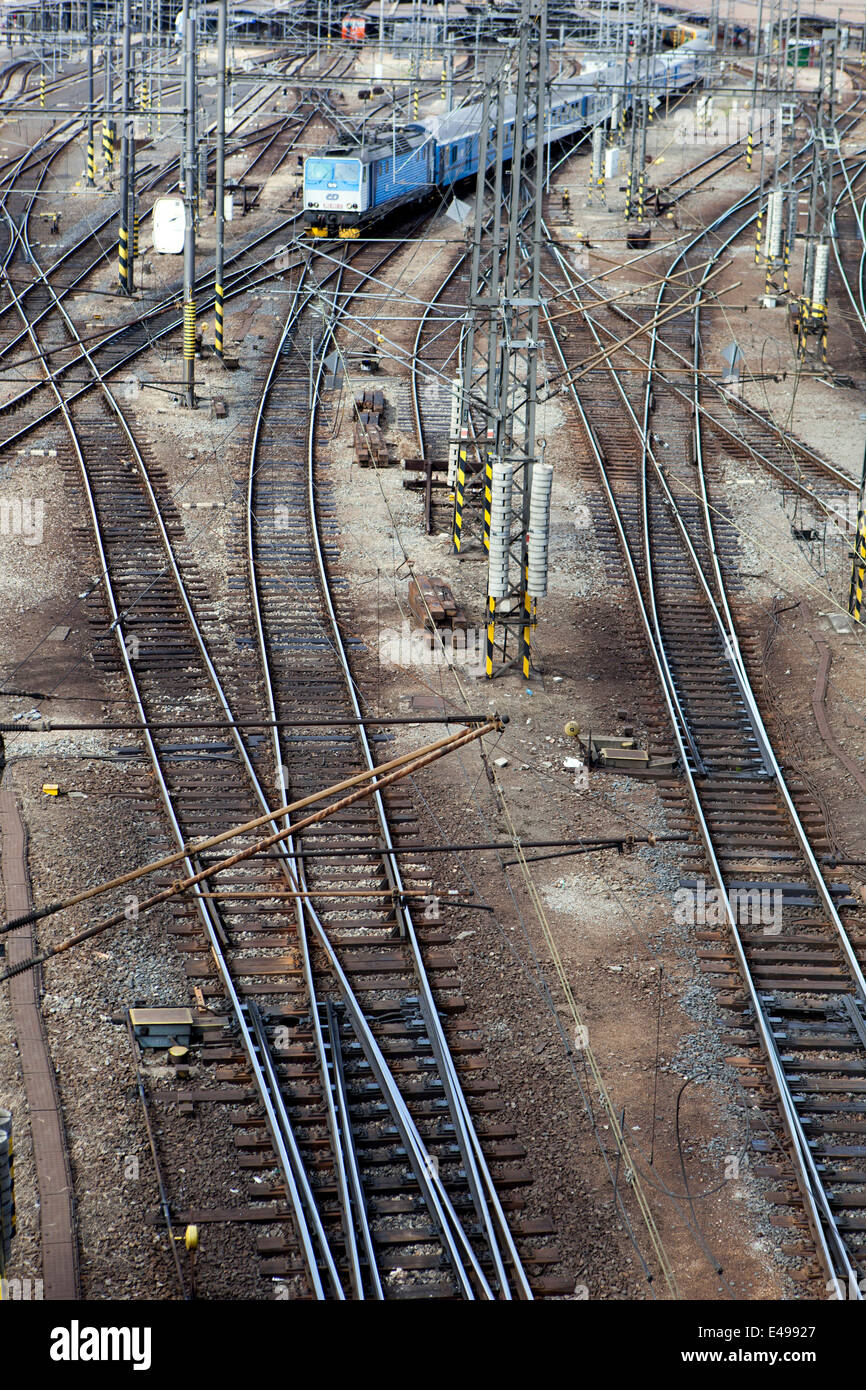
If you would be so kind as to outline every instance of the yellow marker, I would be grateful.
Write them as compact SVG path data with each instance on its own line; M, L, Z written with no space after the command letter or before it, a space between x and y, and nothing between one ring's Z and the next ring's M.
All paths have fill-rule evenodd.
M45 795L57 797L60 793L59 784L43 784L42 790Z

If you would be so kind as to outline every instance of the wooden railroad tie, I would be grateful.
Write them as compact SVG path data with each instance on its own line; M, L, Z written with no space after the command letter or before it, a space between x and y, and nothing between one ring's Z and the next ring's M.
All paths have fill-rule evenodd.
M408 581L408 604L413 615L428 631L437 628L450 628L454 630L465 630L467 623L465 613L458 607L450 586L438 577L419 574Z
M381 418L385 408L384 392L374 389L366 389L355 401L355 418L353 426L354 445L356 460L362 466L387 466L390 462L389 450L383 434Z

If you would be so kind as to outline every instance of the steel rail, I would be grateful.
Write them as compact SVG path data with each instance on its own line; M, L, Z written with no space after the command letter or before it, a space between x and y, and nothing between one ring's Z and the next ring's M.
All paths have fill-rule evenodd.
M420 1141L418 1145L419 1149L419 1163L423 1163L429 1165L429 1159L426 1154L423 1150L423 1146L420 1146ZM476 1265L474 1271L482 1286L484 1282L479 1268ZM114 616L116 621L117 627L117 631L120 632L120 617L116 610L116 603ZM153 506L155 503L155 499L151 494L151 505ZM102 556L104 566L106 562L106 558L103 550L103 554ZM452 1211L451 1216L452 1222L456 1221L456 1217L454 1217ZM412 1136L409 1133L406 1137L411 1141ZM471 1261L471 1249L466 1252L470 1255L470 1263ZM88 357L90 356L86 352L81 354ZM70 320L70 328L74 333L74 328L73 330ZM175 575L176 580L179 580L179 575ZM201 648L200 633L199 635L199 644ZM212 941L212 944L215 948L216 944ZM140 715L143 714L143 710L140 710ZM141 467L142 460L139 464L139 467ZM64 316L68 318L66 315L64 310ZM164 541L168 538L163 537ZM57 392L58 398L59 396L59 392ZM134 440L130 442L134 444ZM131 674L129 670L127 674ZM155 748L151 751L155 752ZM210 924L206 924L206 928ZM92 365L92 359L90 359L91 363ZM192 616L191 614L187 616ZM255 1072L255 1067L253 1069ZM209 935L211 934L209 931ZM167 793L167 787L166 790ZM447 1197L446 1200L447 1203Z
M719 561L711 512L708 501L703 463L700 412L695 408L696 457L705 527L718 595L718 602L711 602L711 609L727 646L729 661L747 708L750 720L758 738L764 760L778 788L811 876L836 934L861 997L866 1003L866 978L832 897L775 755L756 701L741 653ZM658 330L653 330L644 399L643 443L645 460L650 462L676 516L682 533L688 529L649 444L649 418ZM754 221L755 213L712 249L710 261L696 290L694 314L694 360L693 401L699 399L700 310L704 284L711 267L731 244ZM740 201L719 217L678 253L672 265L679 265L693 248L760 194ZM697 571L702 573L698 558L689 540L690 555ZM660 309L665 288L663 283L657 297L657 313ZM705 593L710 594L704 578Z
M303 941L305 916L309 919L335 976L363 1052L382 1091L402 1139L424 1198L435 1220L464 1297L472 1300L475 1296L467 1264L485 1298L493 1296L437 1172L391 1072L345 974L310 897L297 901L296 911ZM272 718L276 720L276 703L263 625L252 534L255 447L268 394L273 385L285 341L294 321L288 320L260 401L251 456L248 496L248 562L261 661ZM339 659L356 719L361 714L333 606L318 530L313 475L313 450L315 415L311 412L308 439L308 486L307 509L319 570L321 595L329 615L335 652ZM302 891L309 894L302 854L296 850L293 839L286 847L286 872ZM375 802L384 844L394 850L380 792L375 792ZM282 791L286 793L279 736L275 729L272 740L274 758ZM384 859L395 894L403 889L392 855ZM327 331L316 377L314 401L318 401ZM435 1053L436 1027L425 1018ZM361 737L369 769L373 764L367 740ZM407 930L408 908L401 906L400 915ZM340 266L326 277L326 282L342 270ZM319 285L305 303L320 295ZM448 1094L447 1078L442 1068L442 1080ZM382 260L387 260L395 253L393 248ZM460 1131L458 1117L454 1117L458 1135ZM363 1234L366 1245L370 1233Z
M838 1267L842 1268L851 1296L863 1301L864 1296L857 1272L837 1226L825 1188L794 1102L771 1026L751 972L722 871L689 769L686 773L714 877L722 897L738 963L746 981L749 996L794 1147L802 1179L800 1186L810 1215L813 1232L827 1271L833 1280L837 1298L845 1297L839 1285ZM720 563L706 485L699 416L695 414L696 456L706 534L729 634L728 659L742 670L741 689L749 695L751 718L763 732L772 776L784 803L808 867L832 926L836 931L861 999L866 1000L866 982L853 946L830 893L763 724L739 648ZM700 330L700 294L694 311L695 333L695 371L693 387L696 400L699 393ZM833 1264L821 1218L826 1222L838 1264Z
M638 606L649 648L659 679L659 683L693 804L696 810L701 837L712 865L717 865L710 832L701 808L695 784L688 765L688 759L675 704L671 699L642 591L642 585L620 510L607 470L605 457L576 387L570 380L568 388L579 415L596 464L631 584ZM756 1018L761 1020L761 1032L768 1035L768 1058L777 1088L783 1097L787 1091L783 1076L778 1075L779 1064L775 1042L766 1026L761 1005L740 943L738 958ZM569 367L557 336L548 324L550 336L556 353L565 369ZM817 1208L813 1203L813 1222L822 1241L822 1228ZM824 1241L823 1252L828 1270L834 1268ZM790 1097L787 1106L783 1103L787 1118L790 1105ZM736 923L731 927L737 940ZM727 904L727 895L723 893L723 899Z
M830 220L832 245L839 274L861 328L866 335L866 285L863 280L866 269L866 196L859 208L853 186L866 170L866 162L861 164L851 180L844 159L839 159L846 186L838 195L833 207ZM857 274L857 295L856 299L840 250L837 226L837 214L847 191L858 229L861 248Z
M319 1299L325 1296L314 1247L314 1235L336 1299L344 1298L342 1286L302 1163L282 1092L272 1087L272 1077L236 988L224 949L225 936L212 901L196 889L195 900L214 962L232 1006L242 1042L265 1113L290 1202L313 1291ZM172 834L180 849L185 841L155 742L149 728L144 700L135 677L123 633L123 615L118 608L90 477L68 405L53 380L51 386L66 424L81 471L101 567L101 574L119 651ZM231 722L233 715L209 654L175 558L144 460L122 412L95 365L84 350L98 383L133 452L168 559L177 590L215 693ZM269 809L236 726L231 732L246 769L259 791L264 810ZM197 872L188 854L183 861L190 876ZM75 328L62 306L58 306L74 335ZM33 348L39 353L39 341L32 333ZM34 267L45 280L44 273L33 258Z
M717 858L711 833L705 818L699 792L687 759L683 758L683 768L711 869L722 896L738 962L748 991L763 1044L791 1139L797 1153L801 1187L818 1247L829 1273L837 1280L837 1269L830 1254L821 1219L827 1222L836 1257L854 1287L857 1281L846 1249L833 1219L828 1199L806 1140L779 1057L774 1038L753 979L726 891L724 876ZM829 899L829 916L840 937L840 943L862 991L862 972L819 869L770 744L740 654L723 584L720 588L720 596L725 613L724 619L704 580L703 588L710 601L710 609L725 638L728 658L746 702L746 708L753 726L763 733L762 748L769 760L771 773L786 803L792 824L811 872L825 908ZM652 452L648 438L650 406L656 348L659 342L658 328L654 326L644 396L644 412L641 432L643 452L642 483L644 502L644 525L645 543L648 547L648 517L646 486L648 461L652 465L669 507L673 508L680 532L687 537L687 528ZM737 202L694 238L677 256L673 265L679 264L696 245L739 211L761 197L761 189ZM718 584L721 577L704 483L704 516ZM693 387L696 400L699 390L699 304L695 309L695 357ZM704 280L715 262L734 238L755 219L753 215L718 247L704 274ZM625 543L625 553L634 583L638 585L638 577L631 560L623 529L620 537ZM616 502L605 476L608 499L621 529ZM687 543L692 562L700 574L700 566L689 537ZM653 584L651 555L648 548L646 558L649 584ZM657 314L661 306L665 288L663 284L657 297ZM677 741L684 752L676 723L672 720ZM698 433L697 443L701 469L700 438ZM577 399L577 392L572 384L572 393Z
M65 250L52 266L49 273L53 275L73 256L79 253L87 243L106 229L118 216L116 211L109 214L88 231L73 245ZM143 185L143 192L152 191L179 166L180 156L176 156L160 165L151 165L140 170L138 178L151 175L150 182ZM63 287L61 298L65 296L76 288L113 253L104 249L90 264L83 268L69 284ZM79 130L77 126L62 147L49 150L47 165L42 171L33 197L37 196L50 164L76 137ZM285 158L311 120L319 113L328 121L329 115L315 106L294 135L280 161ZM268 145L282 132L304 104L302 101L283 121L274 121L275 131L270 137ZM0 360L26 337L26 330L22 329L17 336L0 348ZM31 392L22 393L6 402L0 402L0 413L12 408ZM256 108L234 124L233 131L241 129L256 113ZM9 312L14 311L14 303L0 306L0 320ZM53 310L53 306L44 310L30 321L36 324ZM235 108L236 112L255 95L255 89ZM21 171L19 159L10 177L17 178ZM143 221L152 215L152 207L145 210L141 216ZM25 286L22 291L25 298L32 286ZM7 190L0 190L10 194L16 192L13 185ZM32 149L24 158L29 161L33 155ZM154 145L155 141L150 140L142 148ZM243 178L250 172L251 164L244 172ZM261 152L253 161L253 166L261 156ZM322 75L327 76L335 64ZM4 263L3 270L7 268L8 263ZM54 143L46 138L45 143Z
M212 904L196 890L195 901L216 967L230 1001L253 1077L262 1102L291 1205L295 1215L295 1222L314 1292L321 1299L324 1294L311 1237L295 1178L295 1167L285 1137L291 1131L281 1094L273 1095L258 1056L255 1041L223 951L223 936ZM123 619L117 605L108 559L104 546L96 503L83 453L68 407L53 381L52 386L80 468L102 572L104 589L112 620L111 629L115 634L119 655L142 727L142 733L152 764L157 785L170 828L178 846L183 847L185 839L178 821L157 748L147 725L147 714L123 635ZM329 1270L338 1298L342 1291L335 1267L331 1264ZM190 877L197 872L192 859L186 855L183 861ZM38 338L33 334L33 347L39 352Z
M701 402L699 412L730 437L734 442L748 451L752 458L787 485L808 499L842 531L853 528L849 516L833 507L828 499L815 490L801 477L789 472L779 463L765 454L745 436L726 426ZM726 396L725 400L753 418L758 424L776 436L780 444L787 445L796 467L796 450L808 455L806 462L848 491L856 493L858 484L782 428L767 420L747 402ZM619 304L608 305L591 282L578 275L573 268L557 254L556 260L575 293L575 287L591 290L597 297L597 302L582 306L587 322L591 322L614 343L618 342L615 330L595 317L599 311L609 307L612 313L635 327L640 327L640 323ZM655 374L669 390L691 405L691 396L657 365ZM691 362L669 343L661 343L661 347L686 365L691 376ZM645 369L646 360L631 343L621 344L632 358ZM708 382L704 371L703 381L723 395L723 388L713 381ZM560 250L558 242L552 237L547 251Z
M297 325L304 310L319 294L319 286L309 292L302 289L310 266L308 262L302 269L278 344L261 392L251 435L245 514L245 528L249 587L254 622L258 643L268 717L275 725L278 718L260 598L254 536L256 460L265 409L285 345ZM332 1144L348 1259L351 1284L358 1299L364 1300L364 1285L352 1211L352 1188L354 1184L347 1169L333 1090L328 1081L328 1066L304 911L300 900L296 900L294 908L315 1045L326 1103L326 1116ZM289 801L285 770L281 754L278 727L271 729L271 741L281 805ZM288 843L280 842L278 849L280 866L288 882L298 889L303 885L289 856L294 856L295 846L293 836ZM363 1241L376 1299L384 1297L373 1254L369 1228L364 1228Z
M467 1165L471 1189L501 1281L501 1291L507 1299L510 1295L491 1222L497 1226L511 1262L518 1291L523 1299L532 1299L532 1294L483 1153L439 1018L410 911L407 904L402 912L421 990L422 1007L448 1098L449 1105ZM315 506L314 469L314 420L324 368L324 346L333 339L340 317L338 312L325 331L313 401L308 437L308 497L313 524L313 535L333 640L346 676L346 685L354 716L361 720L361 711L341 630L332 602ZM375 800L391 871L393 886L400 892L404 888L381 795L377 792ZM372 769L374 762L366 731L361 723L359 727L359 739L367 766ZM486 1201L481 1188L481 1182L486 1190Z

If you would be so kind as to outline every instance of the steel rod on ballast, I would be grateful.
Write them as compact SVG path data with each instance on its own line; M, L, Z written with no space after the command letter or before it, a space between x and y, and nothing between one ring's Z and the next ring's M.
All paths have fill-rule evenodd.
M358 719L353 717L288 719L213 720L209 721L149 721L145 726L140 722L56 722L49 715L39 725L0 721L0 733L93 732L97 731L140 732L146 730L203 730L285 728L327 728L386 727L392 725L410 725L441 724L469 725L487 722L490 717L489 712L478 715L454 711L437 715L412 715L365 717ZM507 716L503 716L503 723L507 722Z
M422 755L432 755L455 746L455 742L468 732L464 729L382 764L376 765L295 801L282 804L251 820L207 838L188 842L169 855L61 900L32 910L0 925L0 934L27 923L40 920L174 864L250 832L339 793L415 764ZM502 727L497 715L477 727L482 733Z
M317 825L367 797L379 795L383 789L425 767L449 753L465 747L496 727L492 719L489 726L463 732L439 745L431 745L429 750L421 749L401 766L384 776L379 776L380 769L373 770L376 779L323 808L243 849L171 884L167 888L136 904L139 914L209 880L217 874L260 855L263 851L294 837L312 825ZM36 955L15 963L0 973L0 983L33 968L127 920L126 908L108 918L91 925ZM274 821L279 813L271 813L260 819ZM6 923L5 930L11 929L11 923ZM236 838L236 831L228 838ZM187 857L183 853L175 858ZM134 876L142 876L137 870Z
M183 177L185 233L184 243L183 336L183 403L191 409L196 407L195 386L196 312L195 291L195 211L196 189L196 103L195 76L196 0L184 0L183 9L184 73L184 144Z
M214 282L215 299L214 306L214 349L217 356L222 358L224 349L224 316L223 293L225 202L225 140L227 0L218 0L218 46L215 199L216 239Z

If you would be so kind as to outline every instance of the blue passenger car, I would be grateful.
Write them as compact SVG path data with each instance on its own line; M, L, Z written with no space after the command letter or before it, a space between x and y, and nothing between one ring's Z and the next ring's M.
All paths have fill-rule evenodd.
M475 102L445 114L424 117L398 130L380 129L369 145L336 148L306 159L304 167L304 214L310 235L325 237L358 237L361 227L404 205L418 202L438 191L446 192L477 174L480 157L490 166L496 156L495 127L482 131L483 105ZM550 82L540 141L543 146L565 140L611 120L623 101L627 112L633 102L634 66L616 62L587 63L579 74ZM682 44L675 52L650 58L649 84L657 100L695 85L705 73L711 46L700 38ZM537 119L534 106L518 113L514 96L505 98L503 157L506 161L513 156L515 121L521 120L526 150L535 148ZM647 72L641 72L642 91L646 92Z

